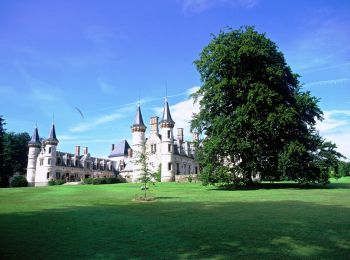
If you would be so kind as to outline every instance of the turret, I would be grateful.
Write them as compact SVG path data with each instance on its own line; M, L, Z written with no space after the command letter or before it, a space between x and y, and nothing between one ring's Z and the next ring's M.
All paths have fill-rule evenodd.
M140 105L138 105L135 118L134 123L131 127L133 140L132 149L133 150L132 154L134 162L134 167L133 172L134 170L133 178L132 182L137 182L139 177L140 171L140 167L137 162L138 159L141 153L145 152L145 135L146 127L143 121Z
M26 175L26 177L28 182L30 186L34 186L35 182L36 165L38 156L40 152L41 143L40 140L37 126L36 126L32 135L31 139L28 144L29 149L28 154L27 177Z
M173 130L175 123L172 119L167 99L165 99L162 119L160 122L161 133L162 137L161 148L162 157L161 168L161 181L163 182L174 181L175 175L173 158L174 148L174 143Z
M50 131L48 138L44 141L44 145L43 154L41 155L39 159L43 161L39 161L39 165L40 169L37 172L36 176L36 180L35 180L37 185L47 185L47 183L50 179L54 179L56 178L55 173L56 160L57 158L56 153L56 149L59 142L56 136L55 126L53 122Z

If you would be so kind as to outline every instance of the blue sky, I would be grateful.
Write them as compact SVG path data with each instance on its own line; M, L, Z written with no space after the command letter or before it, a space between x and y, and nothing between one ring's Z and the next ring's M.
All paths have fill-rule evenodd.
M204 46L210 42L212 33L216 34L226 26L237 28L246 25L254 25L259 32L263 32L277 44L294 72L300 74L304 88L320 99L320 105L325 115L325 120L317 125L323 136L337 143L340 151L350 158L350 1L311 1L226 0L108 1L77 0L69 1L51 1L35 0L29 1L1 0L0 6L0 113L5 117L7 130L17 132L27 131L31 134L37 122L40 136L48 136L53 114L61 151L73 152L75 145L88 146L91 154L105 157L109 155L111 144L124 139L131 140L130 126L133 120L139 98L144 118L147 124L150 116L161 115L166 88L176 126L188 129L187 122L198 106L193 106L187 95L202 83L193 63ZM84 120L75 108L79 108L84 113Z

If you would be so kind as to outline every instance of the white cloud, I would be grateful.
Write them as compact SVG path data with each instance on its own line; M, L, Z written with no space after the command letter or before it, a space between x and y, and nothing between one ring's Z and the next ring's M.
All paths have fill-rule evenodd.
M317 122L316 127L319 131L322 137L326 138L326 140L334 142L337 146L339 151L348 158L350 158L350 110L331 110L327 111L324 111L324 120L321 122Z
M307 83L304 85L308 87L315 86L323 86L334 85L338 85L348 83L350 82L350 79L348 78L340 78L338 79L328 80L312 82Z
M81 123L71 128L70 129L71 132L84 132L96 127L96 126L108 123L114 121L123 117L124 116L120 113L115 113L107 115L106 115L99 117L95 119L91 122L83 123Z
M193 87L187 90L186 94L189 96L194 93L198 91L200 88L199 86L193 86Z
M197 101L195 104L193 98L189 98L185 100L177 103L173 105L170 105L171 116L175 122L175 128L184 128L184 132L185 138L189 139L191 138L190 131L190 122L194 114L199 112L199 104ZM187 96L193 93L199 89L199 87L195 86L186 91ZM163 107L155 107L154 109L155 113L162 116L163 112ZM173 133L176 135L176 132Z

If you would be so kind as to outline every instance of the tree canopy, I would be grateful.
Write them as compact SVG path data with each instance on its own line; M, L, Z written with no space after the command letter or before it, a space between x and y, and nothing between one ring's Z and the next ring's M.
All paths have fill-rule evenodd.
M5 125L5 121L1 115L0 118L0 187L6 187L8 184L9 178L16 172L24 174L27 166L28 154L28 143L30 139L29 134L25 132L21 133L6 132L3 126Z
M318 105L318 100L307 91L303 91L297 75L293 73L275 43L262 34L258 33L253 27L247 27L236 30L228 29L213 37L212 41L204 48L195 64L201 76L202 86L194 95L200 105L200 111L191 122L191 127L206 136L198 145L197 158L202 167L201 178L206 183L241 183L248 184L252 182L254 176L259 176L265 180L276 180L285 179L308 183L313 182L327 183L329 167L335 167L340 154L336 152L335 145L324 141L319 135L315 128L316 120L322 120L322 112Z

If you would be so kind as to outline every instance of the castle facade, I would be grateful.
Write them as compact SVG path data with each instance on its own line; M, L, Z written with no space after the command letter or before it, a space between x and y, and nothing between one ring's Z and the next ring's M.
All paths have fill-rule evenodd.
M146 153L149 168L153 172L160 172L162 182L180 181L187 180L188 176L195 179L199 171L199 164L194 160L195 152L194 142L198 140L198 135L194 132L192 141L184 141L183 128L177 128L177 138L174 137L174 129L175 123L171 116L168 101L165 99L162 120L159 123L159 116L151 117L150 122L150 130L149 137L145 139L146 127L143 120L140 106L138 105L134 122L131 127L132 137L132 147L124 140L116 145L112 144L112 150L107 159L103 158L92 157L88 151L87 146L80 155L80 146L75 146L75 153L70 153L57 151L57 147L59 142L56 136L55 126L53 123L47 139L40 139L37 126L35 129L31 139L28 144L29 150L28 155L27 178L28 183L32 186L46 186L50 180L62 179L66 182L80 181L84 178L109 177L119 177L124 179L129 182L138 182L141 174L141 168L139 164L139 157L141 153Z

